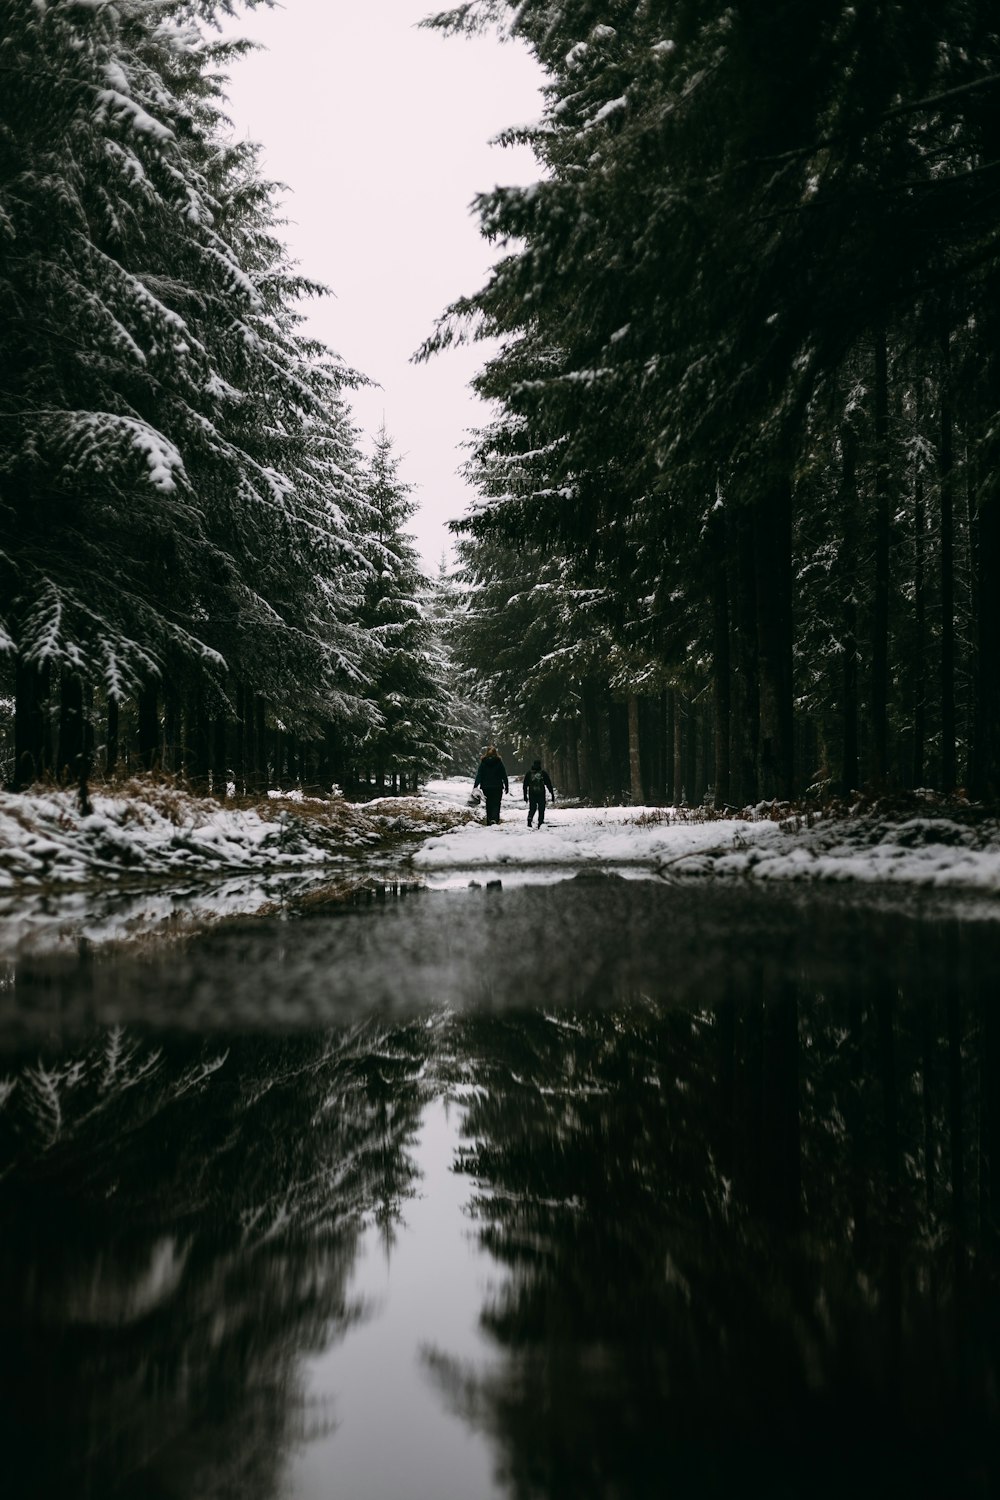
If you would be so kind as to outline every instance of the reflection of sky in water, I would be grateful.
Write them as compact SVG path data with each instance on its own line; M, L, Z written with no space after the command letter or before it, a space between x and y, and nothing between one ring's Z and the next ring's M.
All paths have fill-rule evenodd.
M417 1197L407 1201L387 1260L384 1238L378 1226L368 1228L348 1289L348 1298L372 1304L373 1314L333 1348L308 1363L302 1373L306 1394L331 1411L335 1429L299 1450L288 1465L280 1500L464 1500L504 1494L493 1475L493 1455L487 1438L450 1412L439 1386L429 1377L422 1354L430 1348L481 1368L491 1348L478 1323L492 1263L478 1243L473 1223L462 1211L474 1188L468 1177L451 1172L462 1113L461 1108L437 1098L425 1110L413 1156L423 1175Z

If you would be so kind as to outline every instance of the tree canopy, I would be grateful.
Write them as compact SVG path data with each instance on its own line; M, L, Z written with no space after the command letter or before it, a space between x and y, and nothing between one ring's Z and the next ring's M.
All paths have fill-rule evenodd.
M546 72L544 116L510 135L533 145L541 168L537 183L486 192L476 202L483 233L503 251L484 287L454 302L422 352L426 356L457 338L488 336L500 342L477 382L501 415L481 436L471 464L482 498L461 529L471 539L467 565L490 574L494 545L540 544L604 597L615 640L634 663L633 690L641 693L652 661L670 692L712 691L705 731L715 744L696 778L726 801L739 763L739 796L791 794L824 769L829 782L972 784L980 793L1000 789L996 615L983 585L997 564L995 313L1000 227L995 206L1000 40L990 14L965 0L942 5L690 3L474 0L427 22L449 33L493 25L531 47ZM849 574L856 593L823 628L813 607L821 535L828 587ZM920 674L903 671L914 659L906 602L921 590ZM932 454L933 481L916 504L914 453ZM915 751L918 699L924 713L924 752ZM529 737L544 725L522 714L514 727ZM960 698L949 701L960 653ZM956 484L969 498L959 514Z
M229 778L226 722L241 725L237 758L276 770L288 747L265 748L268 734L337 746L337 772L346 776L374 732L399 768L426 770L439 752L435 736L392 738L378 701L382 651L363 610L379 565L368 542L383 520L347 398L361 378L303 330L302 299L324 292L289 260L274 185L262 175L256 145L233 141L224 109L225 68L247 44L219 39L212 26L234 7L226 0L124 0L114 5L0 3L0 241L0 648L14 660L17 717L15 780L81 766L96 696L117 726L118 705L132 704L144 763L186 762L195 773ZM121 747L109 721L108 762Z

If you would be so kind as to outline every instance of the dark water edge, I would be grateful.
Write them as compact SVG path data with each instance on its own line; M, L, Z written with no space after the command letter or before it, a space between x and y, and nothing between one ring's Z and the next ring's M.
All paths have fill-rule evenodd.
M278 887L264 915L224 920L186 941L102 947L81 936L51 952L30 948L0 965L0 1047L33 1046L50 1032L62 1040L95 1025L128 1024L159 1031L277 1031L309 1029L377 1015L404 1018L428 1009L530 1008L537 1004L603 1006L639 992L683 1004L710 1002L750 971L766 986L798 975L821 987L856 969L864 980L976 983L983 973L1000 974L1000 900L895 887L824 887L693 880L673 884L590 872L547 885L507 885L489 875L465 888L430 890L402 872L388 879L346 869L335 883Z
M547 886L431 892L401 885L343 889L261 920L231 923L171 951L35 955L14 966L3 1000L0 1130L0 1441L9 1496L376 1497L629 1497L727 1494L750 1487L777 1497L845 1493L987 1496L1000 1481L1000 925L985 905L873 892L797 892L590 878Z

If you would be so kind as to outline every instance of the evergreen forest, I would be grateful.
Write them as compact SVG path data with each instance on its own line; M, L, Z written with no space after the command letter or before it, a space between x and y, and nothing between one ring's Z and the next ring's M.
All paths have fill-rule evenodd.
M472 0L427 21L447 34L495 28L532 49L546 75L542 119L508 135L535 148L541 179L529 188L498 188L476 202L482 230L499 252L486 286L452 304L422 351L425 357L459 339L494 339L477 386L495 405L467 460L479 499L457 528L467 604L457 626L459 655L483 683L495 718L509 735L546 748L562 786L594 798L743 805L769 799L927 788L994 799L1000 786L1000 24L996 6L971 0L603 0Z
M562 790L591 799L738 805L919 787L993 800L1000 786L1000 183L1000 21L983 0L725 0L470 0L423 23L446 34L492 30L531 49L545 77L542 118L504 136L534 148L539 181L483 193L473 207L497 257L486 284L448 307L416 356L427 359L457 340L489 340L476 388L490 404L464 465L477 497L457 531L458 573L424 578L407 526L416 505L385 431L366 452L349 401L363 377L307 333L302 299L323 293L288 256L277 197L253 144L234 140L225 113L226 70L247 45L219 34L233 0L0 0L0 755L9 785L160 769L222 792L285 784L408 789L458 751L465 769L484 723L517 753L544 753Z
M407 788L440 764L462 710L452 694L431 582L423 576L407 527L414 505L386 433L367 455L351 418L348 396L362 378L303 329L303 300L324 291L300 274L284 246L276 187L261 174L258 147L234 140L225 112L226 69L249 44L221 39L218 22L235 11L231 0L0 0L0 696L5 700L5 774L15 789L49 776L65 782L140 770L178 774L200 789L252 791L289 783Z

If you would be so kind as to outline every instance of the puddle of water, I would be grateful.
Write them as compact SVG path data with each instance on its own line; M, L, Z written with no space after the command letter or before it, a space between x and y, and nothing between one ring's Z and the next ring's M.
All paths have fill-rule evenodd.
M299 910L315 899L331 903L350 899L353 892L382 887L392 879L400 862L360 865L345 859L338 866L325 868L320 875L295 872L245 873L179 881L175 878L143 883L43 890L28 887L0 893L0 961L14 962L34 956L59 955L77 956L81 949L91 953L104 947L147 948L191 936L232 919Z
M138 1500L211 1495L249 1500L648 1500L723 1500L739 1487L790 1500L907 1493L909 1500L980 1500L1000 1484L1000 923L953 902L616 881L593 878L535 888L367 889L221 929L144 960L80 952L17 961L0 1012L0 1451L16 1500Z
M421 1176L416 1196L406 1203L399 1226L370 1225L362 1239L348 1291L373 1312L341 1342L310 1361L302 1373L307 1402L331 1413L333 1429L303 1446L288 1464L279 1493L287 1500L383 1500L392 1495L416 1500L484 1500L507 1492L493 1477L493 1454L487 1437L446 1408L428 1365L437 1353L480 1367L494 1352L479 1323L480 1312L496 1270L477 1240L473 1224L464 1211L472 1189L468 1179L452 1170L459 1141L460 1108L439 1097L424 1109L412 1156Z

